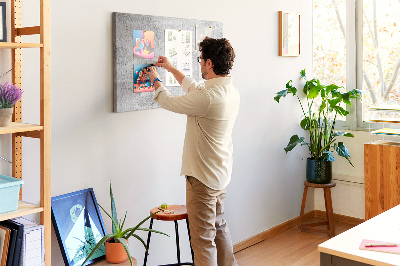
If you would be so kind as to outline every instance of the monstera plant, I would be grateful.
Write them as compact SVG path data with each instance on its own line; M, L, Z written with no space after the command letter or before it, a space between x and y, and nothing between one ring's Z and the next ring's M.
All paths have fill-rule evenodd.
M309 182L318 183L329 183L332 178L332 163L335 159L333 152L334 150L338 155L347 159L350 164L354 167L350 160L350 154L343 142L337 141L337 137L341 136L348 137L355 137L351 133L339 131L335 131L336 118L340 117L344 117L350 113L345 108L346 105L351 106L351 98L360 98L362 92L355 89L342 93L340 87L334 84L326 85L321 84L318 79L307 80L304 68L300 73L300 78L305 80L303 88L300 91L292 85L292 79L286 85L286 89L277 92L274 100L279 103L281 98L291 94L297 98L301 108L301 113L302 119L300 123L301 128L309 133L309 140L296 134L291 137L288 144L284 149L286 153L290 151L298 145L304 146L308 146L310 157L307 161L307 173L306 177ZM306 99L305 103L299 98L299 93L304 95Z

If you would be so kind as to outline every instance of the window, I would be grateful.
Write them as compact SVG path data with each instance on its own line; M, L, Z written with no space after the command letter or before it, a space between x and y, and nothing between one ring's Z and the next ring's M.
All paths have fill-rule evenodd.
M400 63L400 0L314 0L313 25L313 37L314 47L313 70L314 77L320 79L322 83L327 84L334 83L348 90L355 88L363 90L362 99L354 102L351 108L351 114L346 117L346 121L340 122L339 126L351 129L359 129L368 128L370 119L376 117L400 119L400 112L370 112L369 107L380 105L398 106L400 99L400 81L399 77ZM371 122L371 127L382 127L381 126Z

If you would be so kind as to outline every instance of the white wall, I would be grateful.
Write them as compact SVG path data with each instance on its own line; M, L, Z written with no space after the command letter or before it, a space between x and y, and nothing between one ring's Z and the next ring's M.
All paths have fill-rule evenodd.
M232 181L228 188L226 203L226 217L230 225L235 243L299 215L304 180L306 148L298 148L286 155L283 149L294 132L299 132L300 110L296 99L290 96L279 104L273 101L274 93L283 89L287 81L293 79L296 84L300 69L307 68L311 74L312 64L312 0L256 1L213 1L155 0L146 4L136 1L74 0L69 2L51 1L52 84L52 197L93 186L99 204L109 207L108 184L112 180L119 216L128 211L127 224L134 225L147 215L151 208L163 202L185 204L185 179L179 176L186 117L160 109L121 113L112 113L112 49L111 12L120 12L219 21L224 24L224 36L231 41L237 56L232 74L234 83L241 93L241 103L239 115L233 132L234 150L234 164ZM278 56L278 10L301 13L302 56L287 58ZM171 238L156 236L152 239L149 265L175 262L175 253L172 223L157 222L154 227L170 234ZM25 95L23 116L24 122L38 122L37 100L38 84L38 69L27 65L23 70ZM38 177L38 144L36 140L24 140L24 178L26 182L24 199L36 202L37 196L32 188ZM140 263L143 259L144 249L139 242L131 239L130 250ZM38 0L22 3L27 19L23 21L26 26L32 26L27 22L38 21L29 14ZM63 261L53 232L52 265L61 265ZM24 52L23 59L37 64L38 52ZM7 69L8 55L4 51L0 55L0 70ZM181 244L184 260L190 259L186 241ZM2 141L2 150L9 153L9 146ZM111 230L109 221L103 214L107 230ZM181 226L181 236L185 237L185 227ZM308 209L313 208L313 201L310 197Z

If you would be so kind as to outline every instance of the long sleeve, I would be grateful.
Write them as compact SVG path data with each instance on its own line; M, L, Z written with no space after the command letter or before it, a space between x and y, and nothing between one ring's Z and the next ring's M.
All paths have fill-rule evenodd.
M170 111L182 114L201 117L205 116L209 108L211 103L210 98L208 94L205 90L195 86L195 83L191 83L185 87L188 91L185 95L179 96L173 96L165 87L161 87L156 91L154 99L163 108Z

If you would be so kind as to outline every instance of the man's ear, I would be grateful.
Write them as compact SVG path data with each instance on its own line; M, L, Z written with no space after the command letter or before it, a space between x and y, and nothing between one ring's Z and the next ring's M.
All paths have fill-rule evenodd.
M213 68L213 64L211 60L209 59L207 59L206 64L206 66L211 68L212 69Z

